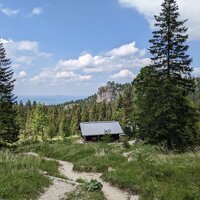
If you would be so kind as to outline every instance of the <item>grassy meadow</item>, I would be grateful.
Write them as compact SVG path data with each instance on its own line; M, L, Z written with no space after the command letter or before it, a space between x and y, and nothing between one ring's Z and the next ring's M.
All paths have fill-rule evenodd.
M78 171L88 171L101 172L103 179L112 183L112 184L129 191L139 194L141 200L200 200L200 153L198 152L194 153L190 152L182 154L166 153L156 146L148 145L141 143L136 144L127 149L121 143L111 144L104 144L100 143L90 144L75 144L68 142L55 142L53 143L41 143L18 147L17 152L27 152L31 151L36 152L43 156L49 157L62 160L66 160L74 163L74 169ZM129 160L122 155L125 152L130 152L129 156ZM108 170L109 168L113 170Z
M48 187L51 183L50 179L44 176L41 172L46 171L48 175L59 175L58 168L58 163L54 161L48 161L44 160L39 157L20 155L15 154L8 151L0 151L0 199L12 199L16 200L27 199L35 199L39 196L41 192L43 192L45 187Z

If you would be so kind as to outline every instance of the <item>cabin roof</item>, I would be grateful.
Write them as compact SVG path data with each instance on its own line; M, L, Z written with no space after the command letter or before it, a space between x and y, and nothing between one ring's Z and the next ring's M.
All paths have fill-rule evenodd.
M80 123L80 127L82 134L82 136L90 136L101 135L105 135L105 131L110 131L110 134L124 134L122 129L119 123L120 122L114 121L100 121L98 122L84 122Z

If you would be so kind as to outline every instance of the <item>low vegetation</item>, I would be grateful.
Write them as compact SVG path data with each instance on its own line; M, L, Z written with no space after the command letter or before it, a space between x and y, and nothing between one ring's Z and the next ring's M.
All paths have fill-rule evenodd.
M93 199L98 200L104 200L104 197L102 192L100 191L88 191L83 187L81 186L79 187L74 191L66 194L67 198L66 196L66 200L95 200Z
M126 190L130 190L139 194L142 200L152 200L156 199L163 200L196 200L200 199L200 152L192 153L177 154L175 153L168 153L156 146L148 145L141 143L139 143L129 147L128 149L121 144L75 144L54 142L53 144L46 143L44 144L40 143L17 148L19 152L30 151L34 151L44 156L73 162L75 170L82 171L91 171L103 173L103 179L110 182L115 185ZM122 154L128 151L129 162Z
M107 172L103 174L104 179L125 189L128 188L140 194L142 200L156 199L169 200L196 200L200 199L200 153L170 154L165 154L155 149L151 145L145 148L139 145L132 149L131 155L132 160L123 164L123 167L117 167L115 171Z
M52 175L59 175L58 168L58 163L54 161L47 161L40 158L32 156L16 155L8 151L0 151L0 199L35 199L39 196L41 192L43 192L45 187L48 187L51 183L50 179L45 176L42 172L46 171L47 174Z
M97 191L101 191L101 190L103 186L101 183L96 180L92 179L91 181L87 182L84 183L84 186L86 190L90 192Z

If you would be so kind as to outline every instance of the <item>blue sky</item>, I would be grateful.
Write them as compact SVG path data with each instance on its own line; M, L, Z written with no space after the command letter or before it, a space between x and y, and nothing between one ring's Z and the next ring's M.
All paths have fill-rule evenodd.
M61 95L84 96L90 95L96 92L97 88L104 84L109 80L119 82L128 82L132 81L142 67L148 64L149 60L149 55L147 50L149 46L148 40L150 39L153 26L153 15L159 12L162 0L65 0L4 0L0 0L0 25L1 23L0 35L7 50L8 55L12 61L16 79L15 91L16 95ZM199 50L200 46L200 19L198 19L200 4L199 0L178 0L182 18L189 18L188 24L190 36L190 53L193 58L194 75L199 75L200 71L198 67L200 64Z

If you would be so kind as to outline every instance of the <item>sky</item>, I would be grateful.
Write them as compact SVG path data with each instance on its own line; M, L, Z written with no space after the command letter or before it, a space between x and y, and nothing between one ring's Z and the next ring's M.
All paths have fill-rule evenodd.
M150 56L148 52L149 44L148 40L151 39L154 21L153 16L159 13L162 0L58 0L0 0L0 37L6 49L7 55L12 60L12 66L16 80L14 93L17 95L57 95L80 96L87 96L95 93L100 86L105 85L107 81L113 81L123 83L132 81L137 75L142 67L146 66L150 61ZM194 70L193 75L200 76L200 58L199 54L200 44L200 0L176 0L179 6L182 19L189 19L187 23L189 36L188 44L190 45L189 53L193 58L193 65Z

